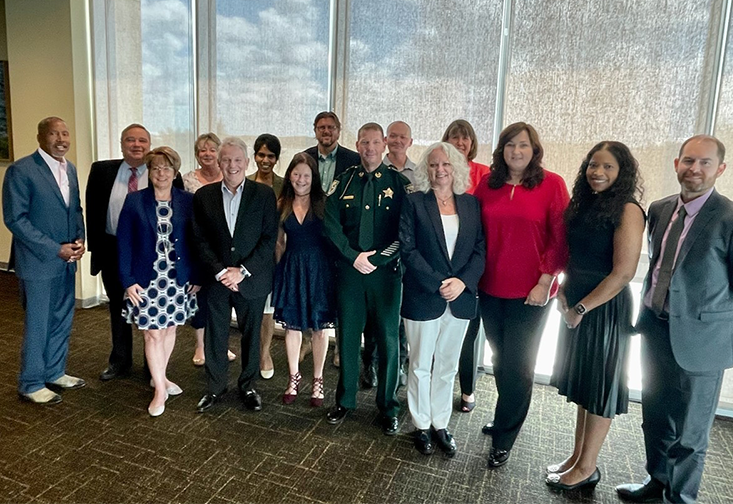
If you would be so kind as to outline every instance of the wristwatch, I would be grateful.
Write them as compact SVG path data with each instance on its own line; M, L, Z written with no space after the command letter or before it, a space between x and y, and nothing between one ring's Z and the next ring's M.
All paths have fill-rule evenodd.
M240 273L241 273L243 278L247 278L252 275L251 274L243 265L241 266L240 267Z
M575 312L579 315L583 316L586 313L587 309L583 304L579 302L573 308Z

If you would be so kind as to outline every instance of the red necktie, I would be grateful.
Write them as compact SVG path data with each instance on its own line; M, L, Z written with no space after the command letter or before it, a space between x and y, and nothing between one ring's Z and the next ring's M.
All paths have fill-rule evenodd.
M132 192L134 192L138 190L138 185L137 168L135 167L131 167L130 170L131 170L131 174L128 180L128 194Z

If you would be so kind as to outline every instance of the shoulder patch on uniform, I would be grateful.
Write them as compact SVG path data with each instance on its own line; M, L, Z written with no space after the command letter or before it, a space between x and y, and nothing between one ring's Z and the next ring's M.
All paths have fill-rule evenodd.
M411 183L410 183L405 186L405 192L408 194L415 192L414 185Z
M339 180L334 180L327 193L327 196L331 196L335 191L337 187L339 184Z

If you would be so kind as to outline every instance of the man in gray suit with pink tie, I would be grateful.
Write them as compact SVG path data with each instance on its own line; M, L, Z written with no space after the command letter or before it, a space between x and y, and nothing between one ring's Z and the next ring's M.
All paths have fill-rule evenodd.
M657 501L690 503L696 501L702 475L709 436L720 394L724 370L733 366L733 203L714 189L715 180L725 172L725 146L714 137L698 135L684 142L674 163L676 174L681 187L680 193L652 203L649 210L649 246L650 266L644 285L642 305L637 328L642 334L642 366L643 376L642 407L648 476L643 484L619 485L616 490L622 499L634 502L652 502Z

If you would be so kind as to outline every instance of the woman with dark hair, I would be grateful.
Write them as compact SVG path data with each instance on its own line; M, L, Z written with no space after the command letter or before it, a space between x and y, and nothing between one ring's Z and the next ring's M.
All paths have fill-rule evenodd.
M289 370L288 384L282 400L284 404L292 404L296 399L302 378L299 369L299 357L303 331L309 329L312 333L313 377L310 404L314 407L322 406L324 395L323 370L328 348L328 339L324 330L333 327L336 319L335 306L335 295L327 242L323 234L323 222L325 207L325 194L322 188L316 162L308 154L300 153L295 155L285 173L283 189L278 202L280 217L280 229L276 254L278 261L272 298L275 319L283 324L286 330L285 341Z
M166 377L166 369L175 344L176 328L193 315L197 308L195 293L199 290L198 268L193 253L192 220L192 194L171 186L182 164L179 156L172 148L163 146L150 151L144 159L149 171L150 184L148 188L128 194L121 212L117 231L120 281L125 289L126 307L123 313L129 323L135 323L144 335L146 357L152 378L150 383L156 390L148 408L150 416L155 417L163 414L168 396L182 394L181 388Z
M489 166L474 161L477 154L478 142L474 129L468 121L460 119L452 122L447 128L442 138L442 142L448 142L458 149L464 156L469 168L469 183L466 189L466 194L474 194L476 188L483 177L488 174L490 170ZM475 399L474 395L478 363L476 359L477 354L476 341L480 326L480 318L478 315L470 321L464 340L459 361L459 379L461 391L461 397L459 411L466 413L471 412L475 407Z
M199 135L194 146L194 155L200 167L184 174L182 178L185 190L190 193L194 193L205 185L222 181L222 174L218 162L218 152L221 142L216 134L210 132ZM203 288L197 294L199 308L189 324L195 329L196 343L194 355L192 361L195 366L203 366L205 362L204 347L204 332L207 316L207 308L206 299L207 289ZM232 352L228 350L228 360L233 361L237 356Z
M632 298L628 284L634 277L639 259L645 225L645 215L638 202L642 192L638 164L627 147L620 142L604 141L593 147L581 165L574 187L571 201L565 215L568 232L569 260L564 283L558 296L566 325L561 328L551 384L557 387L559 393L578 405L573 453L561 463L548 466L547 484L560 490L595 486L601 477L596 465L598 455L615 415L626 413L628 409L628 389L626 383L629 338L634 332L632 325Z
M257 166L257 171L246 178L267 185L273 189L277 199L280 195L283 187L284 179L275 173L274 169L279 160L281 152L281 145L279 139L271 134L262 134L254 141L254 160ZM260 334L260 374L263 379L270 379L274 374L274 366L271 355L270 349L274 331L274 322L270 299L268 298L262 320Z
M489 166L475 162L474 160L477 154L478 144L477 136L471 124L467 120L459 119L452 122L445 131L441 141L450 143L460 151L464 156L469 168L469 184L466 190L467 194L473 194L480 181L490 170Z
M492 351L493 371L498 394L494 420L483 427L482 432L493 437L488 462L490 468L502 466L508 461L511 449L527 415L531 399L535 364L542 333L548 313L548 301L556 294L558 287L556 276L565 266L567 254L563 216L569 200L566 184L560 176L544 169L542 165L543 151L536 131L531 125L521 122L509 125L501 133L493 157L491 173L482 180L474 194L481 204L485 237L487 244L486 267L479 283L479 300L481 316Z

